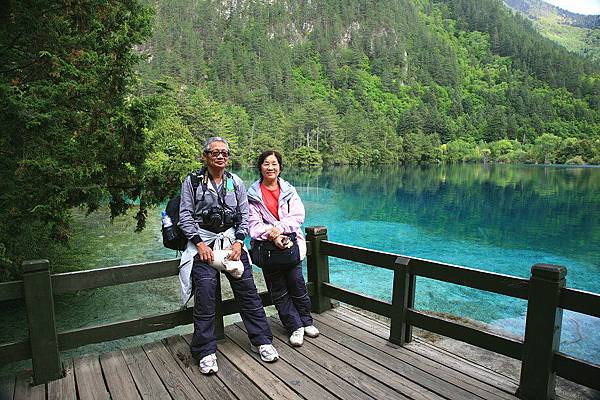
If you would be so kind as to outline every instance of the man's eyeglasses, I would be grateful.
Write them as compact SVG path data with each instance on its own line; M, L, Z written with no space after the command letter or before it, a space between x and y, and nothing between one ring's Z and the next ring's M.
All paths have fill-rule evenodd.
M210 154L210 156L214 158L218 158L219 155L221 155L225 158L228 158L230 154L228 150L213 150L211 151L207 151L206 154Z

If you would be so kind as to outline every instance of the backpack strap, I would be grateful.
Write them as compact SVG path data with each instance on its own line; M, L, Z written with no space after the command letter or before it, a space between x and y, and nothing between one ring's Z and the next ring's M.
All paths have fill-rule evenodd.
M197 171L195 171L189 174L193 190L193 194L192 201L193 199L194 208L195 210L195 206L197 189L200 185L204 174L204 169L200 169Z
M190 179L192 184L194 196L194 199L196 194L197 189L200 185L201 179L201 175L198 173L202 171L196 171L198 172L194 172L190 173Z

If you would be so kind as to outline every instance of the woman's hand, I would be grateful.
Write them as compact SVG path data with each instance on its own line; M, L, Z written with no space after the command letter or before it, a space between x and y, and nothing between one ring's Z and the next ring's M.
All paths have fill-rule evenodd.
M281 249L289 248L293 245L288 236L284 235L280 235L273 240L273 241L276 246Z
M234 242L231 246L231 252L228 257L228 259L232 261L236 261L240 260L241 255L242 245L240 242Z
M199 242L196 246L201 261L208 264L212 263L214 259L214 255L211 248L208 246L203 242Z
M269 240L273 241L279 236L283 233L283 230L277 227L272 227L267 231L268 239Z

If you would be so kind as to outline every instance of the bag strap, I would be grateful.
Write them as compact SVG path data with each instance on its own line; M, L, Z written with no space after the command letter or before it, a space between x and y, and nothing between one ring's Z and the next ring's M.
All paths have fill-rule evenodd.
M198 172L192 172L191 174L190 172L190 177L193 189L194 198L195 198L197 189L200 185L200 174L199 176Z
M193 201L193 208L195 211L195 206L197 189L200 185L202 177L204 173L203 169L200 169L189 174L193 190L192 203ZM194 217L195 219L195 214Z

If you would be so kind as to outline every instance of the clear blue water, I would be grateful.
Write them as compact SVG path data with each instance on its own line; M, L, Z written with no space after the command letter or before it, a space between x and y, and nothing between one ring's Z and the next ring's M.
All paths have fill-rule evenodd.
M327 170L317 177L289 176L303 198L307 209L306 225L327 225L330 240L365 247L526 278L530 276L531 266L537 262L562 265L568 268L567 286L600 294L600 169L562 167L457 165L453 166L354 168L340 168ZM447 313L484 322L516 336L523 336L526 311L526 301L423 278L417 280L416 308ZM390 271L333 258L330 262L331 282L391 302L392 275ZM560 350L600 364L600 319L566 311L564 315Z
M527 278L534 263L560 264L568 268L567 286L600 294L600 168L570 168L562 167L458 165L421 167L385 166L370 168L338 167L308 172L285 170L285 177L295 185L306 206L307 215L305 226L327 225L330 240L370 248ZM131 216L118 218L110 225L105 210L87 217L84 212L76 212L73 246L79 256L65 262L77 268L95 268L171 258L175 253L161 247L159 209L142 234L133 233L135 222ZM147 282L83 291L73 295L59 296L55 301L59 331L175 310L179 307L176 279L166 278ZM525 301L431 280L418 278L416 308L452 314L490 324L495 328L517 336L523 336L526 310ZM331 283L390 302L392 290L392 275L390 271L338 259L330 258ZM600 365L600 319L565 311L560 350ZM0 315L0 343L24 337L26 330L23 305L16 302L4 306ZM85 352L104 351L134 343L133 338L120 341L90 346L63 355L67 357ZM243 170L238 172L249 185L255 178L255 170ZM155 336L147 335L134 340L152 340ZM260 288L261 278L258 272L255 276Z

